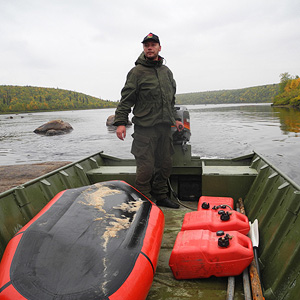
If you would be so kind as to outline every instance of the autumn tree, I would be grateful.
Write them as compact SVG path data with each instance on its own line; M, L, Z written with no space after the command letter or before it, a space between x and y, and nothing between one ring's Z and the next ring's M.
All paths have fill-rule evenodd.
M289 80L292 80L292 76L287 72L283 72L285 73L281 73L280 76L279 92L280 93L284 92L284 89L286 85Z

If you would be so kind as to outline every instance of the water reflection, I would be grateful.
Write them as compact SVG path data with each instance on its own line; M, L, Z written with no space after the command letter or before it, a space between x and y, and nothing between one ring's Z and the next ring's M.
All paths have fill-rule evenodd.
M272 107L273 112L276 113L279 118L280 122L280 128L283 132L284 134L288 134L289 132L293 132L297 133L300 132L300 110L286 107Z
M252 122L256 121L261 123L263 122L268 123L269 126L279 126L275 123L279 122L280 128L283 134L294 133L300 133L300 110L292 108L284 107L274 107L269 104L247 104L243 105L239 104L228 104L226 105L204 105L192 107L193 106L189 107L190 111L193 111L193 113L199 113L199 117L203 117L207 114L212 114L218 118L222 117L225 120L244 122Z
M107 126L107 131L110 133L115 133L117 128L116 126Z

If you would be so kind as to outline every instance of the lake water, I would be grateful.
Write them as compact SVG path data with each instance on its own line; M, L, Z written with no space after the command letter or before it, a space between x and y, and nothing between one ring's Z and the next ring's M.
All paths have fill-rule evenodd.
M250 153L254 150L263 155L278 168L288 175L291 179L300 185L300 111L283 108L274 108L267 104L227 104L225 105L190 105L186 107L190 110L191 128L191 142L193 154L202 157L211 157L230 158ZM104 109L100 110L67 111L57 112L44 112L28 114L8 115L0 115L0 165L31 163L50 161L74 161L103 150L106 154L123 158L132 158L130 151L132 139L133 127L128 128L125 141L120 141L116 136L114 130L109 130L105 124L108 116L114 114L114 109ZM33 133L34 129L47 122L55 119L61 119L70 123L74 129L71 133L57 136L44 136Z

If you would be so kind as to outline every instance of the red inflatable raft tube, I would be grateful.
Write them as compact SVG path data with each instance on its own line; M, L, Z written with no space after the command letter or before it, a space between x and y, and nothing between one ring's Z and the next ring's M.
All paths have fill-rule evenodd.
M248 218L244 215L236 211L208 210L203 210L201 211L196 211L185 214L181 230L193 230L202 229L209 230L215 232L221 230L228 231L232 230L237 231L245 235L247 235L250 229Z
M58 299L62 300L97 299L115 300L134 299L145 299L151 286L157 265L164 227L164 215L160 209L131 186L122 181L108 181L92 185L63 191L56 196L25 226L12 238L5 250L0 266L0 300L49 300Z
M176 279L186 279L207 278L211 276L221 277L232 276L236 276L242 273L245 268L250 264L253 258L253 250L250 238L236 231L230 231L217 233L206 230L189 230L179 232L176 239L175 244L170 257L169 264Z
M233 210L234 208L234 203L233 198L227 197L218 197L206 196L202 196L199 198L198 205L198 211L210 209L222 209L227 211L228 210Z

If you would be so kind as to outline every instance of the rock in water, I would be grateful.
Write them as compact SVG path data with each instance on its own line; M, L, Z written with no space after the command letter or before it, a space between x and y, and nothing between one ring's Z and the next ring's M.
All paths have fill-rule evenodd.
M48 135L59 135L63 134L68 133L73 130L72 126L67 122L65 122L61 120L52 120L42 125L34 130L34 133Z
M115 115L111 115L107 118L106 125L107 126L114 126L113 123L114 125L115 119ZM132 124L133 123L129 120L128 119L126 127L127 126L131 126Z
M115 115L111 115L107 118L106 125L107 126L113 126L113 124L115 120Z

